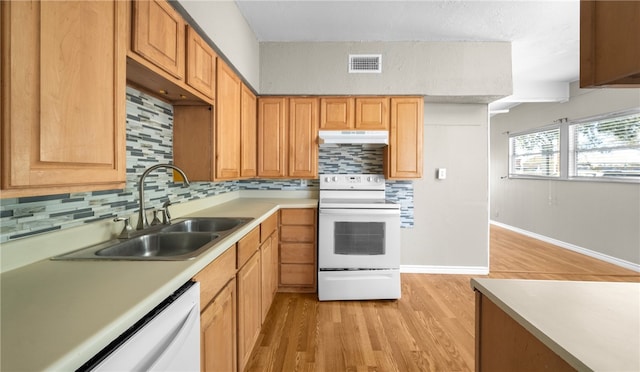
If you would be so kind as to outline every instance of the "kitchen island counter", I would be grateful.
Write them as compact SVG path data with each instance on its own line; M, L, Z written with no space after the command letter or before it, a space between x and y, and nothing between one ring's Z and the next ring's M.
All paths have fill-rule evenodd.
M472 279L471 286L483 297L487 299L510 317L571 367L579 371L640 371L640 283L585 282L569 281L495 279ZM476 316L481 319L476 319L476 368L481 371L478 365L478 358L483 359L483 345L477 344L483 339L480 335L491 322L483 322L482 309L476 308ZM514 357L503 350L499 359ZM493 322L493 326L504 327L504 323ZM505 342L516 343L521 341L514 339Z

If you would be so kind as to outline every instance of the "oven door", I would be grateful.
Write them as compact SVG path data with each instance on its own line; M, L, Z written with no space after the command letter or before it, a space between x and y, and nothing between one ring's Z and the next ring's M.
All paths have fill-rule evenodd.
M320 270L365 269L398 269L400 265L400 211L396 209L324 209L319 210L318 265Z

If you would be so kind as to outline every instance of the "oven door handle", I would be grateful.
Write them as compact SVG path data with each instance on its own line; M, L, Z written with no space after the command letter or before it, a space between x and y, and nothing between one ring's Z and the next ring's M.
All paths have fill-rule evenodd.
M364 215L362 214L371 215L400 215L400 209L320 209L319 212L320 215Z

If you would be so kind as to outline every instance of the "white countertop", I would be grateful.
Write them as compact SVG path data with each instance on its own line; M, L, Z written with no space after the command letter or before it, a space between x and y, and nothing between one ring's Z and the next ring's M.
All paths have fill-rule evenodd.
M317 199L295 198L238 198L221 204L190 212L189 216L255 217L252 221L228 236L192 261L53 261L46 259L4 272L0 277L1 292L0 313L2 340L0 369L6 371L75 370L162 301L233 244L274 212L281 208L302 208L317 207ZM52 235L49 244L65 244ZM34 240L42 244L42 239Z
M640 371L640 283L612 282L593 282L497 279L472 279L471 286L487 297L553 351L579 371Z

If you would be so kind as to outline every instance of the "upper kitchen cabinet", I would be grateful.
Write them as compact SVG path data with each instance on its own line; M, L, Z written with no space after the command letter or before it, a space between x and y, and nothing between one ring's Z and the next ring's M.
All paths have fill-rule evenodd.
M389 179L408 179L421 178L423 169L423 98L419 97L397 97L391 99L391 115L389 137L389 144L385 149L385 160L384 167L385 177Z
M284 178L287 174L287 161L285 148L287 143L287 99L282 97L260 97L258 101L258 177L273 178Z
M238 179L240 175L241 104L241 88L242 84L239 78L229 66L220 60L217 66L216 121L215 129L216 157L216 180Z
M185 65L185 22L178 12L165 0L133 1L132 48L133 52L137 53L176 78L182 80L184 79Z
M217 55L205 41L195 30L189 27L177 11L166 0L136 0L124 2L127 4L129 37L126 74L128 83L163 100L176 105L202 105L206 106L214 104L215 94L215 72Z
M21 196L123 188L126 174L125 151L126 3L119 1L55 2L2 1L0 5L2 10L2 181L2 198Z
M218 65L218 76L216 106L188 105L174 105L173 142L174 163L185 171L192 181L215 181L254 177L256 172L256 97L239 79L227 65L220 61Z
M318 168L318 152L317 137L319 117L318 104L318 98L302 97L268 97L258 99L258 176L266 178L317 178Z
M580 84L581 88L596 87L640 87L640 2L634 1L604 1L582 0L580 4Z
M318 99L305 97L299 98L289 98L289 131L288 136L289 162L289 167L288 176L292 178L309 178L313 179L318 177L318 145L317 141L318 129Z
M320 99L320 122L319 126L320 130L388 130L389 126L389 97L325 97Z
M211 99L215 98L216 59L217 57L213 50L192 27L187 27L187 63L186 80L187 84L197 90Z
M351 130L354 126L354 98L346 97L325 97L320 99L320 130Z
M389 130L389 97L359 97L355 99L355 129L362 130Z
M241 103L241 120L240 149L241 153L240 158L240 178L249 178L256 177L257 173L257 98L249 88L244 84L242 84Z

